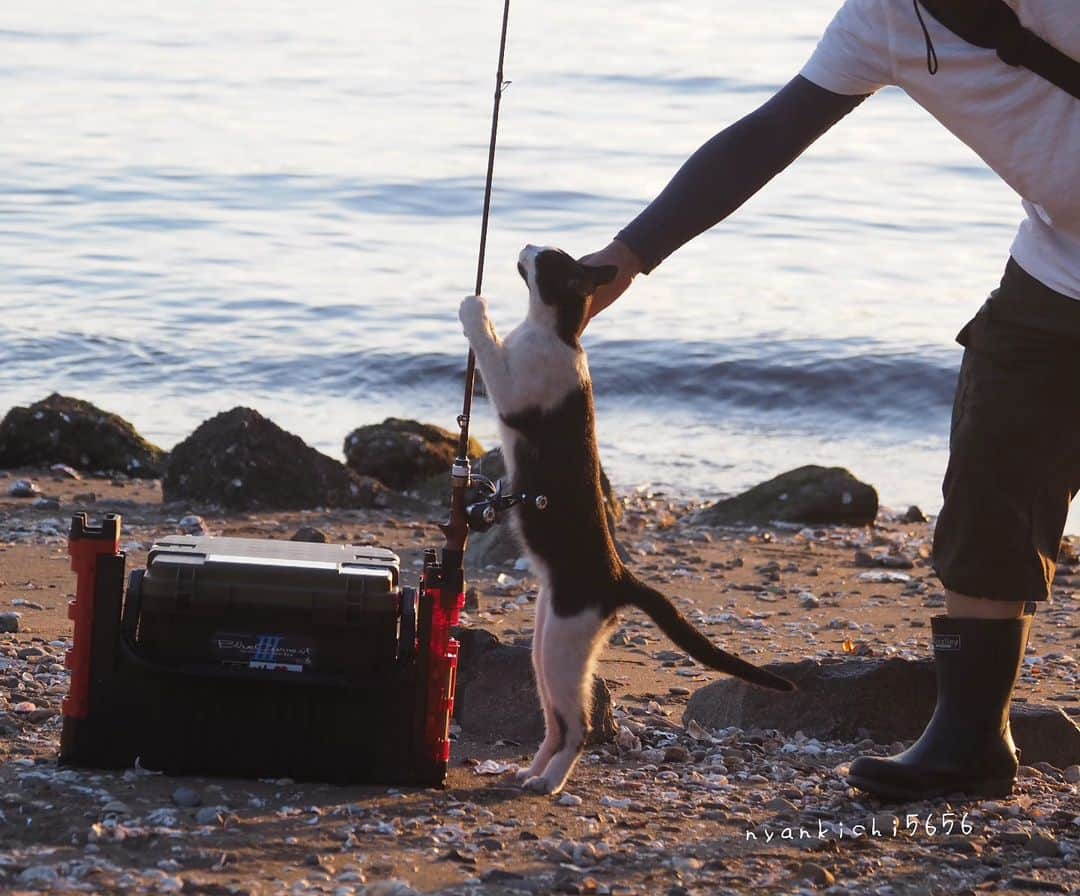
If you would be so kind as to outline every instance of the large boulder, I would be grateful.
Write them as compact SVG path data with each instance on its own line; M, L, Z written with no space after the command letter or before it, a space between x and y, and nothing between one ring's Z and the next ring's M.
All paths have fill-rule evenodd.
M304 509L316 507L339 507L362 508L380 505L385 489L378 481L360 475L304 443L299 437L284 430L252 409L238 407L207 420L173 450L163 482L164 501L196 501L222 505L231 509Z
M457 455L458 436L440 427L411 420L388 418L381 423L358 427L346 437L343 450L349 467L362 475L372 476L395 490L411 489L440 474L445 478L447 493L449 489L449 471ZM470 439L468 451L470 458L476 458L483 454L483 447L474 439Z
M797 663L773 663L766 668L792 681L799 690L793 695L778 695L731 677L715 681L693 694L684 713L684 724L692 720L709 729L728 727L774 729L790 734L802 730L807 736L852 741L868 737L879 743L914 740L920 735L932 715L936 700L936 679L933 660L854 658L826 664L808 659ZM1012 732L1026 765L1046 761L1060 769L1080 762L1080 729L1057 707L1014 703L1011 712Z
M28 407L13 407L0 424L0 467L11 467L65 464L81 470L119 472L138 478L156 478L162 475L166 455L164 451L141 437L130 423L117 415L102 410L88 402L55 393Z
M774 521L800 522L814 524L868 525L877 517L878 497L874 487L860 481L844 468L807 465L784 473L734 497L720 501L700 511L694 519L700 525L768 524Z
M456 629L454 635L461 643L454 714L463 731L472 736L489 740L508 739L530 747L540 742L544 735L544 721L533 674L530 647L504 644L493 634L484 629ZM616 733L611 694L602 678L594 675L591 744L611 742Z

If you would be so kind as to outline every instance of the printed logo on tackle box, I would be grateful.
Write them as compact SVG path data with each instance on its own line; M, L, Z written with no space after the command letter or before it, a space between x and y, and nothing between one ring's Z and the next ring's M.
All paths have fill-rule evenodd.
M244 633L216 633L213 640L215 657L223 664L270 671L302 672L313 665L315 649L311 641L296 636Z

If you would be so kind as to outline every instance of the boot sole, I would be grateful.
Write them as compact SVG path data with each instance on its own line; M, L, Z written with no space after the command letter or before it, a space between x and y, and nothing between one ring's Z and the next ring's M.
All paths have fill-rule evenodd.
M956 794L980 798L1003 798L1012 795L1015 782L1013 779L990 779L974 781L961 784L957 783L918 790L891 785L857 775L849 775L846 779L848 784L881 799L902 802L916 801Z

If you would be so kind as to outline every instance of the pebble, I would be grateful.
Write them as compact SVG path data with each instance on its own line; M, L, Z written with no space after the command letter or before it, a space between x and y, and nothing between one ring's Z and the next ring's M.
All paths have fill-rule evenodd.
M67 479L76 480L82 480L82 475L75 469L68 465L60 463L57 463L50 466L50 472Z
M690 757L689 751L684 746L675 745L667 747L664 751L663 761L671 763L684 763L688 761Z
M776 797L765 803L765 808L769 809L781 815L788 815L793 816L799 813L797 806L789 800L781 797Z
M32 507L38 510L60 510L60 502L58 498L41 496L33 502Z
M172 801L178 806L189 808L200 806L202 803L202 796L193 788L186 786L180 786L172 793Z
M1061 847L1058 841L1053 837L1041 832L1033 834L1027 844L1027 849L1032 852L1038 855L1053 858L1061 856Z
M30 820L43 832L42 850L23 850L13 863L0 848L1 885L25 890L169 893L198 888L204 871L223 871L220 888L245 892L235 882L260 873L258 848L242 848L241 839L273 824L267 851L267 893L416 896L404 877L429 862L437 871L423 891L465 896L482 892L582 893L630 896L732 892L891 896L979 891L982 883L997 882L1000 891L1014 874L1045 891L1066 892L1077 852L1076 764L1022 776L1011 798L960 805L922 804L887 813L844 784L844 768L859 753L887 751L886 743L829 741L769 730L705 729L697 721L678 722L690 688L656 688L674 696L615 702L618 742L587 750L571 782L578 792L521 805L513 782L497 779L526 749L487 754L495 758L452 769L451 790L376 789L346 799L332 788L280 779L254 783L190 779L182 786L130 770L115 774L56 767L50 760L60 725L33 725L37 713L55 715L67 683L61 658L70 641L21 641L0 639L0 725L11 754L0 766L0 830ZM733 603L701 613L688 602L687 612L700 623L763 636L752 652L772 650L766 639L792 623L825 636L829 618L857 616L833 611L848 595L823 592L820 627L798 612L800 570L781 566L793 587L777 591L781 602L762 608L751 591L737 597L758 612L747 614ZM803 826L817 830L818 820L833 837L874 820L882 836L812 843L735 848L744 831ZM890 836L900 818L970 810L971 835L927 836ZM629 624L622 634L647 664L659 659L679 674L684 658L647 626ZM1076 676L1074 641L1051 636L1037 673ZM855 531L843 534L845 555L873 537ZM912 639L899 649L916 649L916 631L881 636ZM889 551L915 552L888 532ZM826 531L803 530L804 540L823 541ZM156 533L139 526L138 535L150 545ZM855 623L852 637L868 637L866 628ZM149 837L167 846L146 852ZM232 805L246 824L232 826ZM282 843L289 858L269 856ZM45 851L63 843L63 854ZM794 537L779 529L776 540Z
M56 869L46 866L32 866L22 870L16 880L19 885L28 889L49 891L60 883L60 877Z
M209 528L202 517L194 514L189 514L181 518L177 524L177 527L182 534L187 535L201 536L210 534Z
M224 817L225 813L222 807L203 807L196 813L195 820L197 824L207 826L216 826L224 823Z
M395 879L390 879L366 885L359 891L362 896L419 896L418 892L403 881Z
M834 885L836 881L835 875L828 869L821 865L811 862L804 862L799 868L797 874L801 879L805 879L809 881L816 887L830 887Z
M326 533L319 529L313 527L305 526L300 528L292 535L290 540L297 542L324 543L328 543L328 537Z
M20 629L21 614L16 612L5 612L0 614L0 633L18 633Z
M20 479L10 486L8 493L11 497L25 498L39 496L41 492L38 486L32 480Z

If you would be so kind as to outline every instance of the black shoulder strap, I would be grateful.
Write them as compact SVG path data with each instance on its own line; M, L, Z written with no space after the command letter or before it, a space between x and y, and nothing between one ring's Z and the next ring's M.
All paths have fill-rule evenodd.
M913 0L916 4L920 3L941 24L966 41L976 46L995 50L1000 58L1010 66L1024 66L1080 100L1080 63L1060 51L1021 24L1015 12L1002 0Z

